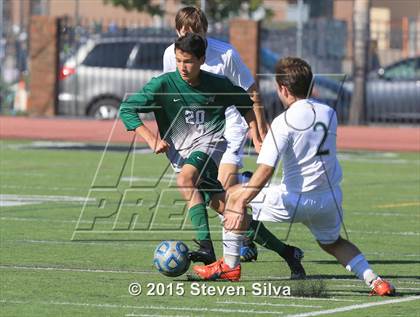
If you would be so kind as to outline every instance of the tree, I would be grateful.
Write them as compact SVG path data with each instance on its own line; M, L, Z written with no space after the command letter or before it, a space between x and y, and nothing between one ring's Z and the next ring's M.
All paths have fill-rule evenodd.
M271 15L272 11L263 7L263 0L228 0L230 1L222 0L206 0L206 14L209 19L214 22L222 21L233 16L236 16L241 13L246 13L249 18L251 18L253 13L257 11L258 9L263 8L266 10L266 14ZM202 0L181 0L182 4L188 5L199 6L201 1Z
M206 0L206 14L212 22L217 22L222 21L233 16L237 16L241 13L246 13L251 18L253 13L262 8L263 8L263 0ZM146 12L152 15L157 15L162 16L165 12L161 6L152 4L153 0L102 0L106 3L110 3L115 6L120 6L129 11L135 10L141 12ZM200 6L201 0L181 0L181 4L187 5ZM271 10L265 8L266 15L271 16L272 14Z
M148 13L153 16L158 15L158 16L162 16L164 14L164 10L159 6L161 5L155 5L151 4L151 0L103 0L105 4L110 3L115 6L122 6L125 10L130 11L137 10L135 11L143 12L143 11Z

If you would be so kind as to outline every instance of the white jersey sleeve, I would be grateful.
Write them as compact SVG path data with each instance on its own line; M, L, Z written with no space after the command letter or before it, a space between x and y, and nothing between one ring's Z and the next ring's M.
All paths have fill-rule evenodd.
M259 155L257 159L257 164L262 164L274 167L276 167L282 155L286 150L288 146L289 142L289 136L288 129L282 125L283 118L282 114L272 121L271 127L268 133L263 142L261 150Z
M172 72L176 70L176 59L174 49L174 44L173 44L166 48L166 49L163 56L163 73Z
M225 70L224 75L230 79L235 85L241 87L245 90L248 90L254 83L254 79L250 71L241 58L239 54L234 47L231 47L226 57L227 57L225 66Z

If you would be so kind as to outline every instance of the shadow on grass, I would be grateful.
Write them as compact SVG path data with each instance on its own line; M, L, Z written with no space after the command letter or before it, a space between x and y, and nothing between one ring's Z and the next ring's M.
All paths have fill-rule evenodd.
M369 260L368 262L371 264L420 264L420 260ZM327 264L338 264L338 262L334 260L311 260L309 261L303 261L306 263Z

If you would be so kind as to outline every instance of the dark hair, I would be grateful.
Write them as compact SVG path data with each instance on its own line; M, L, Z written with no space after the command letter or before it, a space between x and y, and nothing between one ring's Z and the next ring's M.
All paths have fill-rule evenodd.
M307 62L302 59L295 57L287 57L279 60L276 65L275 69L276 73L276 82L280 85L287 87L291 94L297 97L302 98L306 98L310 96L310 92L313 76L312 71L310 66Z
M184 52L192 54L199 59L205 55L206 47L206 42L200 35L192 33L186 33L185 35L178 38L175 42L175 51L178 49Z
M199 9L195 7L184 7L178 11L175 20L175 27L180 32L183 27L190 30L195 33L206 33L208 28L208 22L204 12Z

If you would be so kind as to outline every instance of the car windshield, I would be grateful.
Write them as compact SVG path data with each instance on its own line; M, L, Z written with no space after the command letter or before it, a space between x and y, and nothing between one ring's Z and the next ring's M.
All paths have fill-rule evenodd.
M132 66L132 68L137 69L142 69L163 70L163 59L162 57L166 48L171 44L169 43L141 43Z
M86 66L98 67L121 68L125 68L127 65L127 61L130 54L135 44L134 42L117 42L113 43L100 43L96 45L83 62L82 64Z
M400 79L409 80L417 78L419 78L419 72L420 72L418 63L417 59L410 59L389 67L385 69L384 73L384 77L388 79Z

